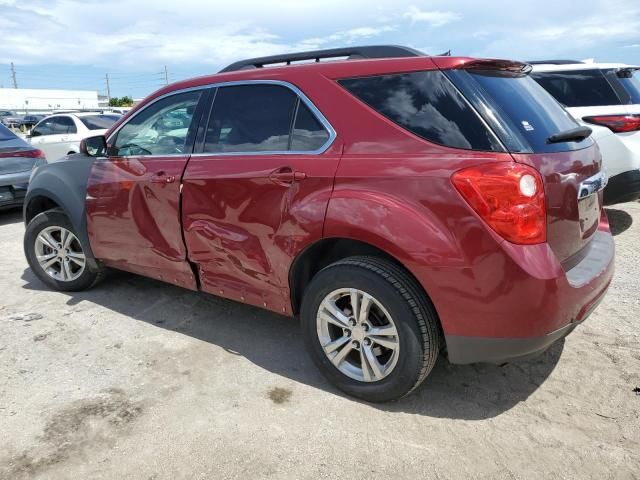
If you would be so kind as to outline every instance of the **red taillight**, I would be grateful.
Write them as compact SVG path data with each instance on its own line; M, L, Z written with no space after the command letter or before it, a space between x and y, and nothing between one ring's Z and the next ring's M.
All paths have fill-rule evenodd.
M15 157L24 158L35 158L46 159L44 152L38 149L31 149L29 150L18 150L0 153L0 158L17 158Z
M600 125L604 126L616 133L630 132L640 130L640 115L600 115L598 116L592 116L584 117L583 120L588 123Z
M531 167L517 163L502 162L482 165L461 170L453 174L451 181L466 201L495 232L508 241L518 244L538 244L546 241L546 215L543 184L540 174Z

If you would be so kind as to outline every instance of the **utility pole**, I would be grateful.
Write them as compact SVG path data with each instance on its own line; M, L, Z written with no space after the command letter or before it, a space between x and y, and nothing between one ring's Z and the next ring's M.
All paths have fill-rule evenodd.
M168 70L166 64L164 67L164 72L166 86L167 85L169 84L168 75Z
M13 83L14 89L18 89L15 67L13 62L11 62L11 70Z
M109 77L108 72L105 76L107 92L107 96L109 103L111 99L110 85L109 81Z

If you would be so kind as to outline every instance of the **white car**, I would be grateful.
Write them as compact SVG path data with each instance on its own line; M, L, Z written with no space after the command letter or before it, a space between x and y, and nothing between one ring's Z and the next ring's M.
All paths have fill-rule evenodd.
M44 152L47 161L52 162L58 160L66 155L80 152L80 142L85 138L104 134L122 116L115 114L105 114L86 112L75 112L77 113L58 114L46 117L33 127L28 137L31 144Z
M548 60L550 61L528 62L534 67L531 76L561 103L576 120L592 129L592 137L598 142L609 177L609 181L604 193L604 201L605 205L631 201L640 198L640 67L628 64L583 62L566 60Z

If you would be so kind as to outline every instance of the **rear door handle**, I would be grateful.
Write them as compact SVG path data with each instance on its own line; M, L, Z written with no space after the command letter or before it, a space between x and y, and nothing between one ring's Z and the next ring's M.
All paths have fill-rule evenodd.
M300 171L296 171L289 167L282 167L275 170L270 174L269 178L275 183L283 185L287 185L291 184L295 181L305 180L306 176L306 173Z
M161 171L156 173L151 176L151 182L154 183L163 183L167 184L172 183L175 181L175 176L168 175L163 171Z

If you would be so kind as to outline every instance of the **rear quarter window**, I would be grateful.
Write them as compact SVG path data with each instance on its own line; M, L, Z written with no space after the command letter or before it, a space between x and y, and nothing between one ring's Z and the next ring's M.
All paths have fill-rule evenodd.
M597 69L586 70L557 72L535 72L530 75L557 100L566 107L581 107L615 105L620 105L621 101L613 88L601 70Z
M425 71L339 80L340 85L376 111L415 135L434 143L449 147L473 150L490 151L500 151L504 150L495 136L442 72L438 71Z
M616 72L616 79L622 86L630 98L630 103L635 104L640 104L640 70L623 69L622 71Z

